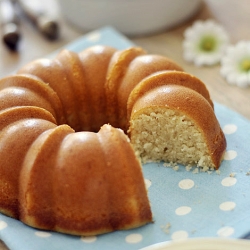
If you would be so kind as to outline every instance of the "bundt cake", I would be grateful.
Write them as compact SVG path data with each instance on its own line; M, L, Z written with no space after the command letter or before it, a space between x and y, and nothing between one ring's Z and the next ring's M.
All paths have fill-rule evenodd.
M195 165L205 170L209 168L219 168L226 145L226 141L214 113L213 104L205 85L197 78L187 73L176 63L165 57L157 55L147 55L143 49L134 47L120 51L106 46L94 46L83 51L79 54L65 50L53 59L40 59L28 64L18 71L16 75L8 76L0 80L0 212L20 220L33 227L78 235L94 235L112 231L133 228L152 222L152 215L139 158L144 162L151 161L162 161Z

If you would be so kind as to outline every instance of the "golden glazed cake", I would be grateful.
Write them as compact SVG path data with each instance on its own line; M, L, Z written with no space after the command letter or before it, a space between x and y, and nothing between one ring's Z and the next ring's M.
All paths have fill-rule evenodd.
M64 50L53 59L40 59L28 64L18 71L18 74L0 79L0 212L16 218L33 227L78 235L95 235L117 230L134 228L152 222L152 215L139 159L145 161L162 161L194 165L206 170L210 168L219 168L226 145L225 137L215 116L211 99L205 85L197 78L183 71L181 67L166 57L155 55L148 55L143 49L134 47L119 51L108 46L94 46L83 51L79 54Z

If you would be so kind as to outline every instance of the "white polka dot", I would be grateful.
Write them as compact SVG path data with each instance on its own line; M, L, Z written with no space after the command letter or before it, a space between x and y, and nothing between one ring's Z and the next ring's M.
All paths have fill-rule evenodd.
M231 201L226 201L228 202L224 202L220 204L219 208L223 211L229 211L233 210L236 206L236 203Z
M51 236L51 233L47 232L40 231L36 231L35 234L37 236L42 238L46 238Z
M228 124L223 127L223 132L226 134L232 134L236 132L237 130L237 126L233 124Z
M224 160L234 160L232 159L236 158L237 154L237 152L233 150L229 150L225 152L224 156Z
M149 190L150 185L151 187L152 182L148 179L144 179L145 185L147 190L148 188Z
M6 222L4 221L0 221L0 230L2 230L8 226Z
M224 178L221 182L222 185L226 187L232 186L236 184L237 180L236 178L232 177L228 177Z
M141 239L143 238L141 234L131 234L127 236L126 236L125 240L127 243L131 243L133 244L138 243L143 240Z
M190 179L183 179L183 180L179 182L179 187L182 189L191 189L194 185L194 181Z
M217 235L221 237L227 237L231 236L234 232L234 228L226 226L227 227L223 227L221 228L217 231Z
M186 231L182 230L174 232L171 236L172 240L183 240L188 238L188 233Z
M99 32L95 32L90 34L87 36L87 39L92 42L96 42L100 39L101 35Z
M82 241L86 243L92 243L96 241L97 239L97 237L95 236L91 236L85 237L87 236L83 236L81 237L81 241Z
M175 211L176 214L181 216L184 215L185 215L191 212L192 208L191 210L191 207L185 206L180 206L182 207L178 207Z

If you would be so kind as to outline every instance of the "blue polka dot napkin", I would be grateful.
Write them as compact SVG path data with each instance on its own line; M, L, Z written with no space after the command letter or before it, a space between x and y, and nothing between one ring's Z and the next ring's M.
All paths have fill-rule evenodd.
M17 250L84 249L139 249L163 241L199 237L220 237L239 238L246 234L250 229L250 154L248 145L250 140L250 122L242 116L215 102L215 112L226 136L228 145L224 160L219 171L197 173L192 169L186 169L182 165L177 168L170 168L163 164L157 164L153 163L144 165L143 170L154 217L154 223L136 229L125 231L119 231L95 237L83 237L71 236L53 232L42 231L28 227L20 222L0 214L0 237L10 249ZM112 28L108 27L92 32L68 45L67 48L74 51L80 51L87 47L97 44L111 45L121 50L133 44Z

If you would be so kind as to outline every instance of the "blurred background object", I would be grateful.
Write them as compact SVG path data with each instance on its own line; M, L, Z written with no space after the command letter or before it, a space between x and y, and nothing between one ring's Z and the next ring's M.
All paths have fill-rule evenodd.
M121 32L127 35L132 36L144 35L161 31L171 28L185 21L196 13L201 5L201 0L124 0L70 0L72 1L64 0L59 0L58 2L63 14L67 20L81 29L86 32L106 25L115 27L117 29Z
M2 40L3 42L10 50L15 51L18 49L18 44L21 37L19 25L19 19L17 15L14 1L10 0L1 0L0 3L0 16L1 30Z
M22 13L37 27L38 31L40 31L47 39L54 40L58 38L59 36L59 26L58 22L53 14L51 14L50 8L46 8L46 5L40 0L15 0L19 5L21 8Z

